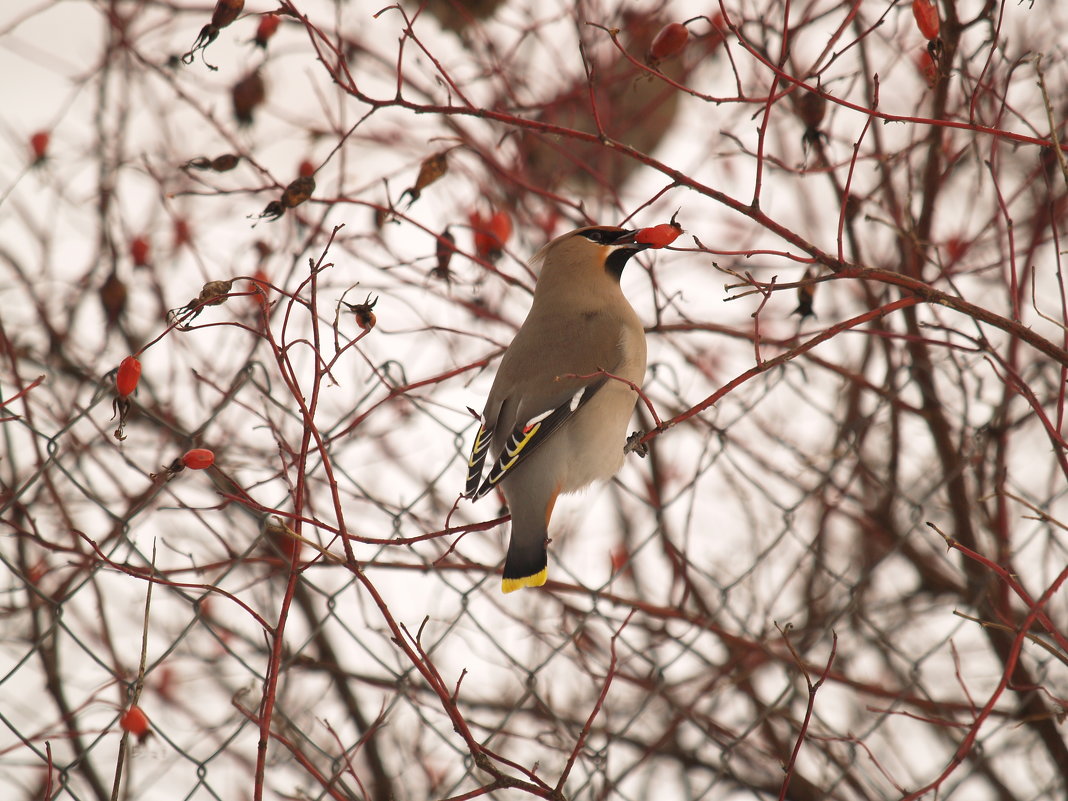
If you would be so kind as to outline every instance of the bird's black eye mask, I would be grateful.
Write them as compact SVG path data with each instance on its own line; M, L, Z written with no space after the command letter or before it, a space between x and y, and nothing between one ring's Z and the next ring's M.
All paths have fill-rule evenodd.
M581 233L582 236L595 243L603 245L609 245L626 236L633 233L632 231L621 229L592 228Z

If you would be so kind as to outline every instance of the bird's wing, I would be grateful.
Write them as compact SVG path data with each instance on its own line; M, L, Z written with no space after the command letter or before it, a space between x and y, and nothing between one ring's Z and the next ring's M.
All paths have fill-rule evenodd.
M557 406L539 413L515 427L484 481L478 485L492 433L482 426L476 439L470 462L466 494L475 501L489 492L512 470L532 453L540 444L544 442L596 394L608 380L607 376L601 375L596 379L579 387L568 400Z
M464 494L465 497L474 498L480 486L484 465L493 437L494 428L483 422L480 426L474 441L468 463L468 469Z
M470 454L464 495L475 500L484 495L583 405L609 380L601 371L615 372L622 358L619 320L599 314L584 315L559 314L539 321L537 338L531 335L530 319L520 330L501 362ZM485 482L482 477L487 456L495 443L500 452Z

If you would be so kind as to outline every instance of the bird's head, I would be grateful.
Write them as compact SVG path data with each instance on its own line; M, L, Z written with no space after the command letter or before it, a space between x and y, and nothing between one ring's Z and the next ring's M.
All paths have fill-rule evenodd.
M578 229L562 235L547 244L535 259L543 263L540 282L562 280L572 283L578 281L603 281L606 276L617 283L628 260L637 253L650 246L635 242L635 230L609 226L591 226Z

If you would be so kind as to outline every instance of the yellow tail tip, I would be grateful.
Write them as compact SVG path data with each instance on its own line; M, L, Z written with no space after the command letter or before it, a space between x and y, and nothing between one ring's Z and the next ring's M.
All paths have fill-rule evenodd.
M535 574L528 576L516 578L506 578L502 579L502 592L506 594L527 587L536 587L544 585L547 579L547 568L544 568Z

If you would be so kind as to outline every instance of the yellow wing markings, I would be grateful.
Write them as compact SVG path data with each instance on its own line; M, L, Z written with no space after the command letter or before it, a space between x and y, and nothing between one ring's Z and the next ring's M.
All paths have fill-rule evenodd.
M472 480L480 477L485 453L472 453L471 462L477 461L478 476L469 471L466 495L475 501L489 492L542 442L546 441L558 428L585 405L608 380L603 376L597 380L580 388L563 404L535 415L514 429L486 478L475 491ZM481 429L476 438L476 448L480 445L483 434Z

